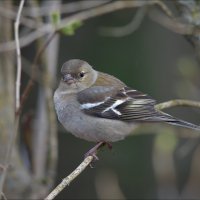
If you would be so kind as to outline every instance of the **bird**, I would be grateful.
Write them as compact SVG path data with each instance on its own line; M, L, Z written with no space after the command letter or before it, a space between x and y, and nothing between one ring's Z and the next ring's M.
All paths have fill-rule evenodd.
M79 138L89 141L98 143L85 155L96 155L97 149L106 144L111 148L111 143L122 140L137 128L139 124L148 123L165 123L183 127L200 131L200 126L182 120L156 109L156 102L153 98L146 94L130 87L114 76L96 70L86 61L78 59L71 59L64 63L61 68L61 79L58 87L54 93L54 103L58 119L67 131Z

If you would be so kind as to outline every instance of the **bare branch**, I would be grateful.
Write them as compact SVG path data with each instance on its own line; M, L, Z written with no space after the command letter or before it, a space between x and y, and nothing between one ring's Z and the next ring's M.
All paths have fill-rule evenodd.
M20 2L19 9L17 14L16 21L14 25L15 31L16 50L17 56L17 69L16 86L16 111L19 108L20 104L20 93L21 77L21 55L19 39L19 30L20 18L22 11L24 3L24 0L21 0Z
M46 200L51 200L55 198L61 191L73 181L76 177L80 175L81 171L82 173L88 165L91 164L91 163L94 158L93 156L87 156L79 166L70 174L65 178L62 181L45 199Z
M172 100L158 104L157 103L156 107L158 110L162 110L168 108L178 106L182 106L195 107L200 108L200 102L196 101L187 100L179 99L174 99L176 100Z

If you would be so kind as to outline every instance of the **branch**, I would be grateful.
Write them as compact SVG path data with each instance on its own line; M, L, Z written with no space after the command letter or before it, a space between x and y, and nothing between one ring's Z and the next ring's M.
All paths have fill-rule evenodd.
M91 164L91 163L94 158L93 156L87 156L83 161L73 172L63 179L61 183L44 199L47 200L51 200L55 198L61 191L73 181L76 177L80 175L81 171L82 173L88 165Z
M20 104L20 93L21 77L21 55L19 39L19 30L20 18L22 11L24 3L24 0L21 0L20 3L19 9L17 14L16 21L14 25L15 33L16 48L17 58L17 70L16 87L16 111L19 108Z
M195 107L200 108L200 102L196 101L188 100L178 99L174 99L176 100L172 100L158 104L154 107L156 107L156 109L161 110L172 107L178 106L182 106Z

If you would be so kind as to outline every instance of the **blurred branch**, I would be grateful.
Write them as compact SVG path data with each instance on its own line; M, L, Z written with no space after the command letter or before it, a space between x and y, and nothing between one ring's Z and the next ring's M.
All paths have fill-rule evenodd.
M165 15L161 12L157 10L154 10L150 12L149 13L150 18L166 28L176 33L180 34L189 35L193 35L198 36L200 33L200 27L195 25L191 24L184 23L177 19L168 17L169 16Z
M7 199L4 193L2 191L0 195L3 200L7 200Z
M187 100L179 99L174 99L176 100L172 100L158 104L156 105L156 109L160 110L172 107L179 106L184 106L195 107L200 108L200 102L196 101Z
M136 13L131 22L124 26L118 27L103 27L99 29L100 34L104 36L117 37L121 37L126 36L134 32L138 29L142 22L146 14L147 8L145 5L144 7L138 8L137 12Z
M46 171L46 180L49 184L48 185L48 191L45 196L47 195L52 188L54 184L56 175L57 162L58 158L58 148L57 127L57 120L55 112L54 104L52 96L53 96L54 88L56 82L56 78L55 74L57 73L57 68L59 53L60 36L61 35L57 34L49 45L49 46L46 50L46 75L43 76L43 79L45 88L45 93L47 112L47 118L49 125L49 129L47 137L48 141L48 152L47 159L48 157L47 165L48 167ZM50 7L60 11L62 7L62 1L51 1L47 3L50 4ZM49 21L51 21L51 14L49 14ZM46 76L50 77L47 80Z
M40 64L42 67L42 73L40 78L41 83L38 88L37 106L37 110L35 118L34 129L34 133L32 143L33 147L32 151L33 155L33 166L34 176L37 186L38 190L40 191L40 195L37 195L37 198L44 198L48 194L54 183L55 179L57 163L57 154L58 150L57 143L57 133L56 120L53 101L52 97L53 95L53 90L56 77L55 73L56 75L59 41L59 35L55 35L50 34L43 38L39 39L37 45L38 43L39 50L46 43L45 38L49 41L48 48L45 48L42 55L41 54ZM47 1L43 3L46 5L59 11L61 5L61 1ZM30 2L30 7L33 7L38 4L34 1ZM51 17L50 13L46 20L50 21ZM42 17L38 17L38 21L42 21ZM36 198L35 197L30 198Z
M92 156L87 156L83 161L73 172L63 179L61 183L44 199L47 200L51 200L55 198L66 186L70 186L69 185L76 177L80 175L80 173L84 171L87 166L93 161L94 157Z
M0 16L4 17L5 18L12 19L10 20L15 20L16 18L17 13L14 11L10 9L8 9L4 7L0 7ZM25 16L20 16L20 23L27 27L32 28L30 29L36 28L38 27L38 23L37 26L35 22L33 19L24 17ZM24 7L23 9L23 15L24 13Z
M62 15L62 13L66 14L76 12L83 10L90 9L97 6L110 2L112 0L83 0L85 1L79 0L81 1L69 2L71 3L62 4L62 5L59 11ZM27 16L34 17L36 16L39 17L45 16L50 14L50 13L55 11L55 9L48 5L43 5L41 6L37 6L29 8L24 9L23 13Z
M103 5L85 11L79 12L63 19L60 22L56 27L52 23L48 23L34 31L27 35L20 38L20 43L21 47L23 47L29 44L38 38L39 38L49 33L54 33L59 30L77 21L84 21L98 16L112 12L123 9L128 8L140 7L150 5L158 5L168 16L172 16L172 14L169 8L163 2L159 0L143 1L138 0L132 1L122 0L124 1L116 1ZM8 41L10 42L2 43L0 46L0 52L4 51L8 51L16 48L15 43L14 41Z

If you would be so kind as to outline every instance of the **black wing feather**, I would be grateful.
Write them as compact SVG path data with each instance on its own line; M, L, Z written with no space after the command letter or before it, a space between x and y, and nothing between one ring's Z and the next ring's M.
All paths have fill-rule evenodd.
M110 94L111 94L109 98L106 98L107 94L104 98L100 98L106 100L102 104L89 108L85 109L81 109L87 114L104 118L128 121L143 121L155 115L157 112L154 108L154 106L156 102L149 96L143 93L133 89L126 87L123 88L117 91L109 90ZM94 96L89 96L94 93L87 93L87 101L91 102L90 101L90 97L93 103L94 101ZM114 103L118 100L122 102L113 109L109 109L107 108L111 108ZM95 93L99 93L96 91L100 89L99 94L103 93L100 87L97 88L95 88ZM81 95L82 98L86 103L85 98L84 99ZM80 102L80 97L78 102L82 103L84 102Z

